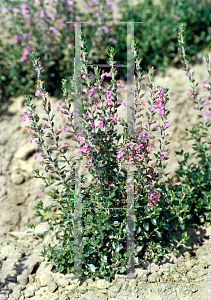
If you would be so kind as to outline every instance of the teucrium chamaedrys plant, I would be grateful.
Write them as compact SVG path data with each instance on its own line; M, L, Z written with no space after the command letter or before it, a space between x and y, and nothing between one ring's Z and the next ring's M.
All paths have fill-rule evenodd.
M185 126L185 132L192 137L190 137L185 140L190 140L194 139L196 141L193 145L194 153L189 154L189 152L184 153L183 148L180 152L175 152L176 154L184 157L183 161L179 162L180 168L176 173L183 179L181 185L174 186L170 185L171 189L182 194L184 199L184 203L189 207L190 215L190 219L186 225L196 226L200 223L200 219L206 220L206 227L210 226L211 222L211 150L207 148L207 144L211 144L211 130L210 132L211 123L205 119L211 112L210 108L202 115L203 105L211 104L211 98L210 94L211 88L211 63L208 55L205 51L205 56L209 77L209 86L205 82L202 87L209 91L207 95L207 100L202 103L202 98L198 98L198 93L196 89L198 85L194 83L195 79L193 78L194 72L191 73L188 64L188 59L185 53L185 38L184 33L185 29L184 24L180 24L179 42L180 46L179 50L181 53L180 58L186 75L191 83L191 89L188 94L193 98L193 102L198 106L193 108L199 111L198 117L203 121L199 121L200 125L194 126L190 130ZM202 158L197 164L195 163L188 164L187 159L193 156L197 154L196 158ZM208 142L201 142L202 137L208 137L210 141Z
M126 269L126 257L127 253L126 240L127 233L126 226L126 213L123 209L127 199L126 195L127 163L130 159L137 169L134 173L135 192L134 197L134 207L135 223L134 227L135 257L136 264L140 264L143 258L156 262L163 257L169 258L168 254L173 248L175 256L179 253L175 250L181 246L186 246L185 241L189 238L185 232L180 241L172 234L170 228L174 228L184 221L186 216L181 220L181 213L184 209L178 210L173 216L171 212L172 208L167 205L169 200L159 187L159 181L166 166L162 164L162 160L167 160L163 153L168 150L162 147L168 143L165 139L165 130L169 125L167 117L169 111L165 108L168 101L167 89L158 86L155 91L152 84L153 68L144 76L140 71L140 62L134 45L132 45L138 77L135 92L135 104L133 116L136 125L140 125L138 119L142 114L136 116L143 108L138 109L138 105L146 105L142 102L138 103L137 99L145 97L141 91L141 83L146 77L151 93L151 99L147 99L149 110L146 114L148 118L146 126L135 127L135 134L128 140L126 122L117 116L117 108L121 105L117 98L117 85L115 79L116 74L113 57L113 49L111 47L109 63L111 67L110 73L103 73L100 78L98 67L94 69L96 77L90 78L87 69L87 64L83 40L81 44L82 48L82 76L83 92L79 108L83 125L82 135L75 136L75 127L73 123L74 113L70 113L71 99L75 99L74 84L69 91L66 85L67 81L63 79L63 101L59 104L63 109L62 114L68 115L68 121L67 126L73 130L62 128L70 133L73 140L79 143L78 153L88 153L87 159L90 174L94 175L97 182L93 182L86 188L82 188L82 205L83 257L82 264L84 276L88 275L92 278L104 278L110 281L116 273L124 273ZM69 147L66 143L61 149L59 145L59 137L62 127L55 134L53 121L54 113L50 117L51 106L50 101L47 102L48 94L45 90L41 78L41 69L35 52L32 57L37 74L37 90L35 95L43 98L43 108L48 117L43 119L49 124L39 123L39 117L35 112L36 106L32 104L32 96L27 96L26 104L30 107L30 113L25 113L32 121L32 126L27 127L36 132L33 137L38 144L39 153L46 161L46 171L50 168L56 175L55 180L59 181L58 185L64 184L64 188L61 193L54 187L50 193L52 200L58 202L57 206L61 213L53 216L49 214L50 210L54 205L44 208L41 200L35 207L37 211L35 215L41 217L40 222L47 222L50 226L49 230L54 231L59 243L53 247L49 244L42 253L53 265L57 271L62 272L74 273L74 207L75 163L71 164L73 157L68 161L65 155ZM157 157L156 166L149 165L150 160L150 139L154 138L152 133L161 127L160 151L155 156ZM124 128L123 143L117 145L122 135L117 133L115 127L118 120ZM46 184L43 189L53 184L55 181L42 175L36 170L37 178L41 178ZM101 85L104 75L112 77L111 83L105 88ZM158 109L163 123L152 127L156 122L153 117ZM50 128L48 135L51 147L45 144L43 138L45 128ZM96 90L100 92L101 107L97 104L93 105L95 100L93 97ZM64 160L52 159L52 153L55 149L59 152ZM70 169L59 168L59 162L66 163ZM49 232L45 231L44 236L37 235L40 239L38 245ZM35 229L36 225L29 223L27 227ZM95 126L95 119L100 120L100 125ZM70 178L66 179L66 173L70 173ZM114 209L116 204L120 210ZM59 235L62 230L64 235ZM24 116L23 121L27 118Z

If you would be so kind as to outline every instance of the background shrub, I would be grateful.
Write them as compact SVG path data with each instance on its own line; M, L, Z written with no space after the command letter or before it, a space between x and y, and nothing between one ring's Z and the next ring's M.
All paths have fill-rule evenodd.
M139 51L139 56L143 58L141 65L142 69L146 70L153 65L157 71L164 75L165 67L177 65L177 34L180 22L184 23L187 29L187 50L190 56L196 55L199 51L205 48L209 48L211 44L211 32L210 28L211 16L211 3L207 1L191 0L184 0L176 1L162 0L161 4L153 5L151 0L146 0L134 6L128 4L128 0L121 0L118 4L122 17L119 21L129 21L142 22L144 23L134 25L135 37ZM25 46L30 44L31 48L30 52L37 52L41 59L42 65L44 69L44 77L46 88L50 95L61 97L61 82L62 78L69 78L73 75L74 69L74 54L75 30L69 30L69 24L63 25L58 33L55 37L50 30L45 32L40 29L43 25L38 22L41 19L36 14L36 9L34 7L37 20L31 27L27 23L23 29L22 36L17 44L11 43L3 43L4 38L0 37L0 102L4 102L11 96L18 96L27 92L33 93L35 86L34 81L36 77L35 72L30 72L32 64L29 55L24 62L20 61L23 51L23 47L20 41L24 39ZM106 57L109 49L113 45L115 50L117 63L127 63L127 53L126 49L127 37L127 25L123 24L108 26L106 22L112 19L107 18L105 24L109 29L107 35L102 29L96 48L97 52L93 54L90 63L106 63ZM65 16L66 20L70 21L77 20L93 20L91 13L92 8L85 14L79 12L76 7L74 0L72 11L67 11L67 1L59 1L58 6L58 11ZM93 45L96 38L96 28L88 24L82 26L88 52L93 49ZM17 14L15 19L13 18L15 26L10 26L9 30L4 30L11 37L18 33L18 29L17 24L21 21ZM20 8L20 3L12 1L4 0L4 6ZM118 73L117 77L126 80L126 68L118 68ZM23 32L30 32L33 42L29 43L27 39L23 37ZM115 45L108 39L113 37L118 41ZM28 0L31 8L34 5L32 0ZM106 5L105 0L100 0L101 5ZM3 15L0 11L0 18L3 19ZM105 8L111 16L111 11ZM3 21L2 26L7 25Z

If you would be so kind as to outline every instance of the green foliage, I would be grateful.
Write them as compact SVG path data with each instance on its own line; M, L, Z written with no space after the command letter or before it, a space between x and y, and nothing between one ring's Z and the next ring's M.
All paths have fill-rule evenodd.
M210 48L210 33L211 5L208 1L190 0L173 1L166 0L162 0L162 5L152 5L152 0L146 0L140 3L135 6L129 5L127 0L121 0L118 4L122 15L120 22L134 21L143 23L134 25L135 38L140 51L140 55L143 59L141 65L142 69L146 70L153 65L159 72L163 73L166 67L175 63L174 58L177 58L177 34L180 22L183 22L187 28L187 49L190 55L193 56L205 47ZM69 60L74 56L74 40L75 31L70 31L67 23L62 29L56 39L49 31L43 31L42 25L34 18L36 9L33 16L33 26L29 26L21 23L21 19L17 16L14 18L15 26L7 29L7 25L5 22L5 30L11 38L17 33L21 36L17 24L21 24L21 31L29 33L32 37L33 42L30 41L31 51L37 52L42 59L42 63L45 71L44 76L45 84L49 95L61 97L61 82L62 78L69 78L73 75L74 69L73 60ZM24 48L20 42L16 44L11 44L7 43L3 46L0 38L0 88L3 90L0 95L0 100L12 96L16 97L25 93L26 90L32 94L34 86L34 74L30 72L30 66L31 62L29 57L23 62L20 61ZM82 30L86 39L88 52L94 50L91 63L99 63L100 60L105 60L108 51L113 44L108 38L114 37L118 42L114 45L117 56L117 63L127 63L127 24L119 23L121 24L114 24L107 35L102 28L96 39L96 29L101 26L97 24L96 28L92 26L88 24L82 26ZM66 19L70 22L74 20L74 13L78 16L77 20L90 20L90 13L83 14L74 9L68 12L66 1L60 1L57 8L58 14L58 18L65 13ZM118 73L119 78L127 79L126 68L119 68ZM4 5L6 6L17 7L14 2L7 0ZM26 47L29 41L25 38L20 37ZM34 12L33 0L29 0L29 5ZM108 27L107 22L110 18L106 17L103 24ZM109 17L112 12L105 8ZM101 20L106 13L100 12ZM174 19L174 15L179 16L179 20ZM100 1L103 5L104 1Z
M183 231L189 226L198 226L201 215L206 221L206 226L210 225L211 216L210 157L206 152L210 150L201 140L201 136L206 137L209 133L201 131L210 127L207 123L200 122L198 126L194 127L189 131L186 127L186 132L196 141L193 148L200 158L199 165L188 165L187 160L196 153L190 155L182 150L175 153L184 157L184 161L180 162L180 169L177 173L183 178L182 184L173 186L170 178L164 183L159 182L163 175L158 173L154 173L155 180L153 190L160 195L156 200L156 205L152 205L152 211L148 206L150 195L147 183L151 176L145 176L145 171L153 171L152 167L146 166L142 163L134 173L135 177L134 210L135 221L134 228L135 258L135 264L140 265L143 259L156 263L161 259L169 258L168 253L172 251L177 256L181 247L188 249L186 241L190 238L185 231L180 239L175 237L175 231L180 227ZM127 174L126 170L119 168L116 162L106 155L106 150L115 149L113 138L108 148L103 140L104 149L100 149L99 159L106 156L107 163L100 164L100 180L111 179L115 184L109 189L107 182L103 188L99 189L99 183L92 183L87 187L82 187L81 199L82 205L81 223L82 233L82 242L81 246L82 256L81 260L82 266L82 276L88 276L93 279L97 277L111 281L117 273L125 273L127 266L127 214L126 199ZM47 257L49 263L53 265L53 270L63 273L74 273L76 277L75 270L75 246L79 250L80 245L75 245L76 229L74 216L76 195L75 186L76 180L75 170L76 164L72 164L69 182L65 180L64 170L59 168L57 158L52 163L63 181L56 185L64 184L64 188L61 193L54 186L49 195L56 204L44 208L42 200L35 205L36 215L40 217L40 222L48 222L50 230L41 235L35 234L34 230L37 224L26 224L39 239L38 245L42 242L49 231L54 232L58 242L54 247L50 243L44 249L42 256ZM37 177L45 182L43 189L53 184L50 178L46 178L36 170ZM120 200L121 205L115 210L116 200ZM50 210L57 207L56 214L51 215ZM95 174L93 168L89 168L89 172ZM181 25L180 38L182 35L183 25ZM116 152L108 151L116 157ZM82 176L82 184L87 180ZM35 122L39 122L39 118L35 118ZM60 180L58 175L54 180ZM124 119L120 120L124 125ZM185 44L179 40L180 44Z
M179 152L175 152L178 156L183 156L184 160L179 162L180 168L176 173L179 175L182 180L182 184L175 186L170 185L171 189L183 195L184 203L190 207L190 216L191 214L190 222L186 222L191 226L196 226L201 223L200 219L202 218L202 224L205 220L207 228L211 225L211 175L210 171L211 161L211 153L207 147L207 145L201 142L201 137L206 135L208 133L200 134L204 129L204 124L200 122L201 125L194 127L189 131L186 126L186 132L193 137L185 139L187 140L195 139L196 143L193 144L193 149L196 151L190 155L182 150ZM195 163L188 164L187 159L197 154L196 158L200 158L197 164Z
M211 32L210 33L211 10L211 5L208 1L188 0L162 0L162 5L159 4L153 5L151 0L145 0L134 6L129 4L127 0L122 0L119 5L122 7L122 17L119 22L135 21L133 22L144 22L141 24L135 24L134 29L134 34L139 50L139 56L143 58L141 65L142 69L146 70L153 65L162 75L168 66L175 66L176 59L178 56L177 46L178 48L177 35L181 21L187 29L186 33L187 39L187 43L186 48L190 56L196 55L201 50L205 48L210 48ZM127 26L122 23L114 26L115 37L119 37L119 39L115 49L117 53L117 61L126 63L127 61L126 50L122 52L122 49L126 49L127 37ZM126 71L123 72L122 68L120 68L120 76L124 76L126 79ZM178 16L179 20L175 19L174 15Z

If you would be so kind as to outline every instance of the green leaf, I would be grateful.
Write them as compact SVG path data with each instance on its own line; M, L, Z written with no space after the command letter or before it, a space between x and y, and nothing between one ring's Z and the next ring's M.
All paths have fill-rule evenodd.
M147 222L143 222L143 226L146 231L150 230L149 229L149 223Z
M157 224L157 220L153 218L151 218L151 220L152 224L156 226Z

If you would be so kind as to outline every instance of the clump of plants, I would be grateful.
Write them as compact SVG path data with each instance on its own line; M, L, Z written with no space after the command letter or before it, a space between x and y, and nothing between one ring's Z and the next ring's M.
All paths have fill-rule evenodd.
M133 5L127 0L121 0L119 4L122 8L120 22L126 22L129 20L135 22L144 22L141 24L135 24L134 30L137 41L137 47L139 47L140 55L143 59L141 65L142 69L146 70L152 65L162 74L164 74L166 67L178 65L178 49L177 35L180 23L183 23L186 28L186 49L193 60L195 55L200 51L204 49L209 49L211 44L211 30L210 26L211 14L211 3L206 1L192 0L161 0L159 4L153 5L153 0L148 0L140 1L137 5ZM125 46L127 25L121 23L115 26L115 32L119 30L119 37L117 55L116 57L117 61L127 62L126 51L118 51ZM121 69L120 74L126 78L126 71Z
M45 182L43 189L57 182L65 187L61 193L54 186L49 194L55 204L44 208L42 200L35 206L36 216L40 216L40 222L47 222L50 230L45 232L43 236L35 233L36 224L27 224L40 239L38 245L42 242L49 231L54 232L58 242L54 247L49 243L42 253L53 266L55 271L66 273L74 273L74 247L75 243L74 212L76 208L76 161L80 161L84 157L87 162L89 173L93 175L96 182L92 181L88 187L82 187L81 195L82 209L81 219L82 231L82 276L88 276L92 278L104 278L109 281L113 279L116 273L124 273L127 269L126 261L127 257L127 209L128 193L127 174L130 164L138 167L134 172L134 191L132 184L131 189L134 196L134 256L136 265L140 264L143 259L157 263L161 258L169 258L168 253L172 251L177 256L180 247L188 248L186 242L189 238L187 232L183 233L181 239L175 237L173 230L179 227L184 230L186 225L199 213L204 214L209 222L210 200L207 190L201 193L206 195L202 204L201 199L190 200L191 192L191 186L182 186L182 193L172 186L168 189L158 181L165 175L166 164L162 162L169 159L164 154L169 151L166 131L170 125L168 119L169 112L167 105L169 100L167 88L159 86L153 88L152 79L154 68L149 69L147 74L142 73L135 43L131 45L134 56L136 73L133 114L134 130L133 135L128 135L128 123L117 115L117 108L121 105L128 105L118 99L117 85L122 86L121 81L115 81L116 74L113 47L110 51L108 62L111 66L111 71L100 74L97 66L94 70L95 77L88 72L84 39L81 40L82 83L83 87L79 111L82 118L82 130L79 134L73 121L76 113L70 111L72 101L76 101L75 86L67 88L67 80L62 80L63 99L57 108L62 109L61 113L68 115L65 131L69 132L72 140L78 143L78 152L79 158L72 162L73 156L69 161L65 155L69 148L67 142L64 146L59 145L59 136L62 131L62 127L54 130L53 113L51 115L51 104L43 84L40 65L36 53L31 54L37 75L37 88L35 96L42 98L44 111L48 117L41 118L47 123L41 123L40 118L36 113L36 106L32 104L32 96L27 96L26 105L30 107L30 112L26 112L22 121L26 121L26 115L31 121L31 125L26 128L35 131L33 137L37 143L39 151L36 156L41 155L46 165L45 171L52 170L55 174L55 178L49 178L39 174L39 170L35 170L37 177ZM150 164L150 153L149 149L153 147L151 141L156 138L153 134L158 129L161 134L159 153L154 153L157 160L155 165ZM142 106L148 104L147 121L145 125L140 121ZM145 101L140 87L144 84L150 89L151 97ZM117 134L116 125L118 121L123 127L123 142L119 143L122 134ZM105 88L102 84L105 76L113 78ZM183 48L183 27L181 24L179 41ZM48 128L49 145L44 142L45 128ZM157 111L160 115L161 123L156 124L154 117ZM101 101L98 105L94 96L98 91ZM54 207L58 208L57 214L50 215L50 210ZM209 159L203 159L204 169L208 168ZM54 151L58 151L61 159L53 158ZM85 182L86 178L82 176L81 182ZM185 68L185 72L189 74L189 69Z
M81 25L87 44L88 57L89 64L98 63L105 63L106 57L112 45L115 49L117 63L127 64L127 25L122 23L110 25L114 6L117 5L122 16L119 21L124 22L132 21L144 23L134 25L137 44L142 58L141 65L142 70L147 71L153 65L156 71L163 73L169 65L175 65L178 54L177 49L177 34L180 22L184 23L187 28L187 51L192 57L205 47L210 49L210 29L211 5L208 1L190 0L168 1L162 0L160 4L154 5L152 0L148 0L138 3L135 7L126 0L122 0L117 3L110 1L101 0L91 1L85 0L86 13L82 13L77 9L76 1L65 0L61 1L39 1L38 8L34 0L29 0L26 5L20 1L5 0L0 12L0 22L4 29L4 37L0 37L0 107L11 96L18 96L26 92L33 93L36 72L31 72L31 63L29 52L37 52L42 59L43 78L50 95L61 97L61 78L67 78L69 83L74 71L74 62L69 58L74 56L74 41L75 37L74 24L69 22L90 21ZM119 68L117 78L126 80L127 76L125 68ZM52 9L48 10L50 2Z

